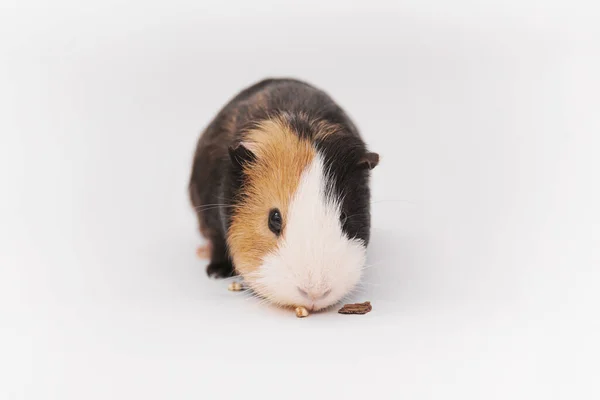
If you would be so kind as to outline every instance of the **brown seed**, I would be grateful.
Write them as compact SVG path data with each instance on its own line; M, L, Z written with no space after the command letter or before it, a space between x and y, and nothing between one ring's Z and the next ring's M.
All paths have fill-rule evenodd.
M241 291L243 288L241 283L237 282L233 282L229 284L228 289L228 290L233 291Z
M343 314L365 314L371 311L372 307L369 301L362 303L347 304L342 307L342 308L338 310L338 313Z
M309 315L308 310L304 307L300 306L295 309L296 315L299 318L303 318L308 316Z

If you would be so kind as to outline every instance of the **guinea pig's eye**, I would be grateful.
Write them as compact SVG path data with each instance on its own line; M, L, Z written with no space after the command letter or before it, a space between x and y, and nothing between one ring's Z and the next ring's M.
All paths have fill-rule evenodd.
M282 217L280 211L277 209L272 209L269 214L268 225L269 229L278 236L280 235L282 227Z
M342 225L345 225L346 222L348 217L347 218L347 214L344 212L342 212L340 216L340 221Z

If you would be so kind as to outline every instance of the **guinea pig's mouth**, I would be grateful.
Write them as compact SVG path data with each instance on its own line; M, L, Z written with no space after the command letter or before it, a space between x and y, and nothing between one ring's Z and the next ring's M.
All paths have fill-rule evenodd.
M304 306L306 307L308 311L315 312L327 312L335 308L341 304L343 300L343 297L332 302L328 302L324 304L314 303L313 303L308 306Z
M334 307L338 302L335 303L326 305L320 305L312 304L305 308L310 311L313 312L325 311Z
M252 296L263 302L267 302L275 306L287 309L293 309L300 306L305 308L311 312L322 312L327 311L340 304L343 299L343 296L332 296L331 292L317 299L309 299L303 296L288 298L283 298L278 296L266 285L258 279L256 275L249 277L243 277L247 288L252 292Z
M344 298L344 296L337 296L335 297L326 297L322 299L300 301L290 303L295 307L301 306L305 307L308 311L315 312L325 312L330 310L340 304Z

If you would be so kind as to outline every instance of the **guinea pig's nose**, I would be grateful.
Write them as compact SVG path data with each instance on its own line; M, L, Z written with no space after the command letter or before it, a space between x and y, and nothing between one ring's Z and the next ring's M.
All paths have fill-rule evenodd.
M323 299L328 296L331 292L331 289L325 290L326 291L313 290L307 291L299 287L297 287L298 290L301 295L306 298L315 301L313 300L318 300Z

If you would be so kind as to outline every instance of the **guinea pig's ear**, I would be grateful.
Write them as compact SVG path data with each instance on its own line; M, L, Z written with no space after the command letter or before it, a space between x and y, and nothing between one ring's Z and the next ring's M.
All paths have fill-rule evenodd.
M360 159L358 163L359 168L367 168L370 170L374 169L377 166L379 162L379 155L378 153L370 152L365 153Z
M248 163L254 161L256 158L255 154L251 151L248 144L241 142L231 145L228 149L230 158L234 165L241 168Z

